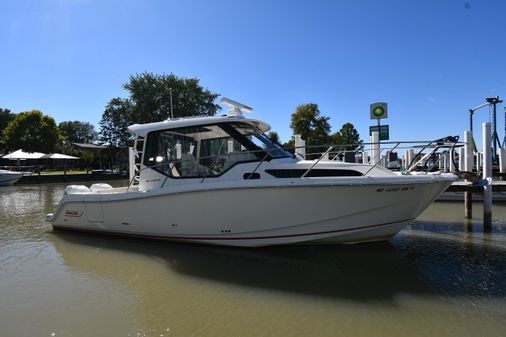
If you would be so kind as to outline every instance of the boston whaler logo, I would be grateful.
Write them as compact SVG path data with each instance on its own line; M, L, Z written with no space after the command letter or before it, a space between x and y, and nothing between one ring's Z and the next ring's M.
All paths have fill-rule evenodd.
M83 213L82 211L70 210L66 210L65 212L65 216L70 217L81 217Z

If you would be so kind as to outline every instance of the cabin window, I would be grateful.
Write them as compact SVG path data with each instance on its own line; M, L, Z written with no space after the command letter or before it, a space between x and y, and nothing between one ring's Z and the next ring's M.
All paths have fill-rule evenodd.
M150 132L147 137L146 152L144 156L144 164L161 173L174 178L190 178L215 177L220 175L238 163L250 162L290 155L280 148L276 148L271 141L254 127L247 123L221 123L214 125L208 125L182 128Z

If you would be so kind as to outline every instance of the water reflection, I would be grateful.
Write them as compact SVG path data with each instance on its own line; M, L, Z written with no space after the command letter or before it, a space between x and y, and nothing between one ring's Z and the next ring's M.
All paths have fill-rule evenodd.
M83 336L94 335L168 335L243 336L273 335L306 336L312 335L347 336L357 335L414 336L441 335L453 336L472 335L503 336L506 304L506 206L494 206L494 229L492 233L483 233L481 219L476 217L466 224L461 203L435 203L416 222L388 242L345 246L290 246L255 249L228 248L54 231L44 221L44 214L51 211L62 195L65 185L54 184L41 186L14 186L0 189L0 336L65 335ZM477 203L474 215L481 215L480 207Z
M83 257L81 248L87 246L97 249L113 250L151 256L162 259L170 270L187 276L256 288L350 300L364 302L376 300L391 304L398 294L426 295L442 294L464 296L504 296L506 292L505 250L484 245L461 243L421 236L401 234L391 242L344 246L293 246L246 249L183 244L112 237L98 237L93 235L67 232L55 232L52 239L57 249L68 266L77 269L104 273L113 277L122 278L121 274L112 273L110 264L93 261L93 256Z

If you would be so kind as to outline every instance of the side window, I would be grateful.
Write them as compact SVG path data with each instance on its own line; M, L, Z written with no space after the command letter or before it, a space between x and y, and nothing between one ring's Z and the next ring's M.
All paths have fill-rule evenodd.
M143 164L165 175L175 178L193 178L218 176L238 163L256 161L262 159L265 155L261 147L255 143L250 135L245 135L223 122L223 124L198 126L150 132L147 137L146 150Z
M159 172L172 177L185 177L198 176L205 173L205 168L198 167L196 160L197 141L192 137L183 133L177 132L177 130L151 132L148 134L144 164Z

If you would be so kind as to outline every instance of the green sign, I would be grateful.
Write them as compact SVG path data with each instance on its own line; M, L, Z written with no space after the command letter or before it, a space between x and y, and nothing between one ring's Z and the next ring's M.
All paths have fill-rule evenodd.
M370 105L370 118L373 119L380 119L387 118L388 114L387 103L381 102L377 102L379 103L374 103Z
M381 125L379 128L379 140L389 140L389 125ZM378 126L370 126L370 137L372 134L372 132L378 132Z

